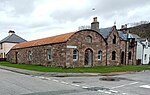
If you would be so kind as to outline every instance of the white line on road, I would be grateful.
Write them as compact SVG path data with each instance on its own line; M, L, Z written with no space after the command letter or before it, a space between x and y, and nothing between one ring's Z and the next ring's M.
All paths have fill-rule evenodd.
M114 93L118 93L118 91L112 90L108 90Z
M83 86L82 87L83 89L87 89L89 87Z
M73 86L79 87L81 85L75 84L70 84Z
M68 86L69 83L62 81L60 82L63 84L67 84Z
M60 81L58 80L52 79L54 80L51 81L58 82Z
M98 92L105 92L102 90L98 90Z
M103 92L107 94L113 94L111 92L107 91Z
M120 88L126 86L133 85L138 83L140 82L135 82L127 84L114 87L110 88L113 89Z
M46 77L44 78L47 80L52 80L50 78Z
M148 85L142 85L139 87L146 88L150 89L150 86Z

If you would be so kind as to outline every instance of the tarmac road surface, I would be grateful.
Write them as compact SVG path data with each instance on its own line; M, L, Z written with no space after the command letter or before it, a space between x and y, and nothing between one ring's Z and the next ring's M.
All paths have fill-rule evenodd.
M130 74L125 74L109 76L99 76L101 75L93 76L77 76L67 77L59 76L61 77L48 76L48 74L44 75L39 75L41 76L22 74L18 73L2 69L0 69L0 95L150 95L150 71L137 72Z

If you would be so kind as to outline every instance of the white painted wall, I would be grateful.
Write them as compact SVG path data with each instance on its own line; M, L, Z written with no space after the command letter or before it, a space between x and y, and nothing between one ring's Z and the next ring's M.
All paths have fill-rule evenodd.
M148 48L144 48L143 56L142 63L143 64L149 64L150 59L149 61L150 55L150 47L146 47Z
M141 61L142 59L143 46L141 43L137 42L137 47L136 56L136 60L140 59Z
M5 58L5 55L9 52L11 48L17 44L18 43L2 43L2 50L0 47L0 56L1 58Z
M140 43L141 42L137 42L137 49L136 56L136 60L140 59L142 64L149 64L150 59L149 61L150 55L150 47L148 47L148 40L145 41Z

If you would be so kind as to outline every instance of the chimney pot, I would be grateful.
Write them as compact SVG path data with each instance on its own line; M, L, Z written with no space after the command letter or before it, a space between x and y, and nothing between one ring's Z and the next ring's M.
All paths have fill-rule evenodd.
M9 35L15 34L15 31L11 30L9 30L8 34L9 32Z
M97 17L94 17L93 20L93 22L97 22Z

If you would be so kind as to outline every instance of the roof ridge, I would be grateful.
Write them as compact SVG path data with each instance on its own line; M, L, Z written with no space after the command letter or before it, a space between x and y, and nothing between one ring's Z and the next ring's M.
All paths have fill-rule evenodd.
M14 46L13 49L21 48L25 48L30 47L43 45L50 44L59 43L67 41L74 33L77 33L75 32L68 32L70 33L66 33L53 36L43 38L30 41L20 43Z

